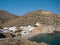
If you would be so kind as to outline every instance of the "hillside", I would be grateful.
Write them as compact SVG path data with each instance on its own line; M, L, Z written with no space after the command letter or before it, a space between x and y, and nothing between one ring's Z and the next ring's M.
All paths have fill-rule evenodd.
M6 11L2 10L0 10L0 26L1 24L14 19L18 17L19 16L16 16Z
M47 25L60 26L60 15L54 14L54 13L43 10L36 10L38 11L34 11L24 14L26 15L21 16L18 18L14 20L10 21L9 21L6 23L2 24L2 26L8 26L9 25L10 26L15 25L15 26L28 25L33 25L37 22L40 22L42 24Z

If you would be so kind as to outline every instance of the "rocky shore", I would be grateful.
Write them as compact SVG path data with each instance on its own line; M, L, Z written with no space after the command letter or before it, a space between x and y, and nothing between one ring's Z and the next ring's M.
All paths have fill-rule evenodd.
M43 42L39 43L35 42L32 42L23 38L19 37L14 37L16 38L4 38L0 39L0 45L49 45L45 43Z

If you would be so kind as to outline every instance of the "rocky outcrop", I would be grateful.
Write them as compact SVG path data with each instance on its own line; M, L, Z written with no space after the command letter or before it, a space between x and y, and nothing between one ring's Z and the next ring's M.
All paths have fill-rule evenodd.
M10 33L0 33L0 38L11 38L15 36L16 35L14 35Z

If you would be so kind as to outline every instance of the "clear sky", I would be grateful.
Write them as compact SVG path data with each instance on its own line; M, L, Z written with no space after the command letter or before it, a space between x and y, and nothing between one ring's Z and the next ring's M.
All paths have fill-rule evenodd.
M0 10L5 10L13 14L20 15L22 15L29 12L36 10L45 10L50 11L57 14L60 14L60 0L0 0Z

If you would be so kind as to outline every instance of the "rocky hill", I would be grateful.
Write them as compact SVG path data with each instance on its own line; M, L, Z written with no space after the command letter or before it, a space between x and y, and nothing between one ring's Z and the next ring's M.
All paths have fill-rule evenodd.
M33 11L25 14L25 15L18 17L20 18L14 19L16 20L9 21L6 23L2 24L2 26L10 26L15 25L15 26L28 25L33 25L37 22L40 22L42 24L47 25L60 26L60 15L54 14L54 13L43 10L36 10L38 11Z
M16 16L6 11L2 10L0 10L0 26L1 24L14 19L18 17L19 16Z

